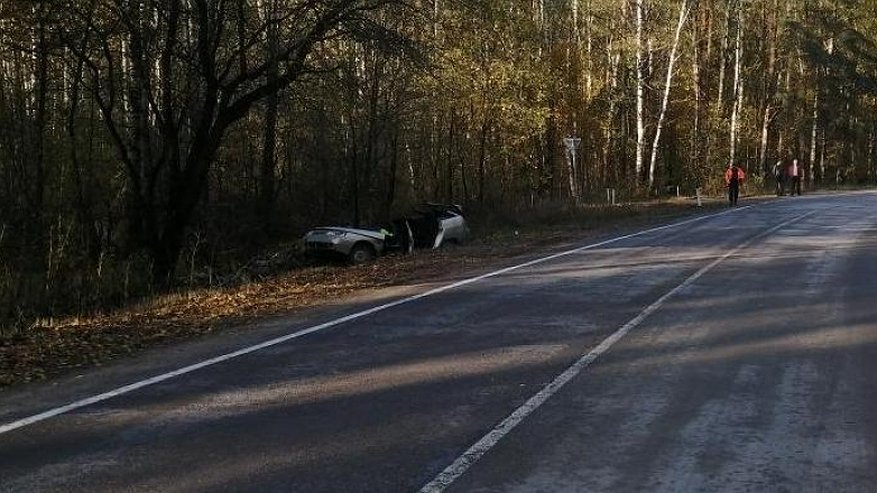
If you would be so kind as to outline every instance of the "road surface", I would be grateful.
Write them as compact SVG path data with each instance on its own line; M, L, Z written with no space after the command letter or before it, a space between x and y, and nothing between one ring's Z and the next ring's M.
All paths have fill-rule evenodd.
M220 358L173 375L166 372L200 361L197 353L154 351L148 361L50 385L0 393L0 491L243 491L350 492L813 491L877 491L877 193L785 198L617 238L433 292L418 286L405 293L387 292L387 298L289 319L259 337L294 335L257 348L238 339L210 347Z

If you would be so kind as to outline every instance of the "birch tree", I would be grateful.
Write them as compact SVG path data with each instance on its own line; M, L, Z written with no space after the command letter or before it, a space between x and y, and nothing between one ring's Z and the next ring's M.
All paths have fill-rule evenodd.
M644 28L645 16L645 0L635 0L635 39L636 61L636 139L635 162L635 180L637 184L641 182L644 165L646 142L645 104L646 70Z
M653 140L649 167L648 184L650 189L654 186L655 178L655 172L657 156L672 86L675 65L678 57L678 50L683 29L690 12L689 0L683 0L679 10L679 14L669 58L664 85L662 102L656 126L656 130Z
M742 1L738 0L735 7L736 11L734 52L734 69L733 92L734 96L729 128L730 133L729 144L729 163L736 164L740 113L742 108L744 88L742 78L742 71L743 49L742 41L743 27L743 14Z

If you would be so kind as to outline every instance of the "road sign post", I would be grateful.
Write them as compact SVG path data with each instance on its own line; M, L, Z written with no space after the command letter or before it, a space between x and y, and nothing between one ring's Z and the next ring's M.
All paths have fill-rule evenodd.
M568 137L563 139L567 152L567 158L569 169L569 181L570 193L576 204L580 203L580 197L577 180L577 170L576 161L577 151L581 144L581 139L577 137Z

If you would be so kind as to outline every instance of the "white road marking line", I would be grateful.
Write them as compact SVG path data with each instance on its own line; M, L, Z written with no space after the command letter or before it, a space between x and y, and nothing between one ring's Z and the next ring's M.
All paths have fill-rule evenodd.
M501 422L428 483L420 489L418 493L441 493L455 481L519 424L604 353L658 309L670 298L693 283L709 271L733 255L759 240L792 223L814 214L815 210L795 217L769 229L731 250L696 272L665 294L579 359Z
M659 231L713 218L754 207L750 205L713 214L702 216L617 237L600 242L579 247L498 270L443 286L415 295L377 306L254 345L209 359L102 393L11 422L0 425L0 435L17 429L146 387L263 349L277 345L394 307L514 271L613 243Z

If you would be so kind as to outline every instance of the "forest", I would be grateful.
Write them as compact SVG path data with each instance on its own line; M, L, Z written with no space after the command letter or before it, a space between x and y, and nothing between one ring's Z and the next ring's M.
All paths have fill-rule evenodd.
M217 270L256 247L294 240L311 226L375 224L422 201L460 204L464 211L483 214L542 208L582 207L605 200L605 188L615 188L624 200L645 200L668 194L668 190L721 192L723 169L733 162L748 172L750 191L769 186L769 169L778 160L800 159L808 189L860 186L877 183L877 2L853 0L0 0L0 325L8 331L42 317L98 310L176 287L182 274L198 266ZM567 150L565 138L580 138L578 149Z

